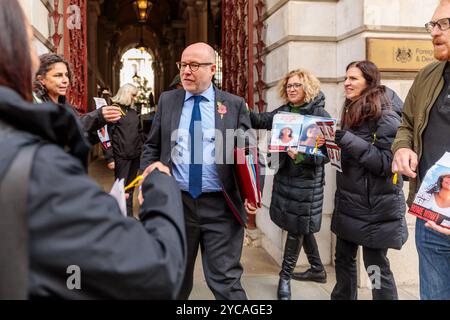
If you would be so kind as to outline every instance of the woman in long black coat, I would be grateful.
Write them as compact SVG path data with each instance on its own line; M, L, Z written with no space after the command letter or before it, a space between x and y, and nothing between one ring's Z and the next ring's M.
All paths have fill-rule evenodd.
M300 154L289 148L289 152L279 154L279 167L274 179L272 197L270 209L270 216L273 222L288 232L278 288L278 299L287 300L291 298L290 281L292 277L298 280L307 280L321 282L326 282L326 273L320 257L314 234L320 230L322 213L324 182L324 163L329 160L326 157ZM272 130L273 117L279 112L288 112L325 117L331 117L325 110L325 98L320 89L320 81L310 73L304 70L295 70L290 72L280 81L279 90L279 95L286 103L272 112L258 113L251 113L252 128ZM305 272L293 274L294 270L302 245L312 267ZM321 141L320 146L324 154L326 154L326 148Z
M335 198L335 207L332 219L332 230L337 236L335 263L337 283L331 295L331 299L357 299L357 285L356 258L358 246L363 246L363 258L366 269L373 282L372 299L398 299L396 286L387 255L388 248L400 249L407 239L408 234L405 216L405 200L403 195L401 176L394 185L391 170L392 155L391 146L401 119L393 109L385 87L380 85L381 74L372 62L362 61L349 64L346 69L345 92L346 98L341 123L342 130L337 130L335 140L342 150L342 172L337 172L337 188Z
M107 126L112 148L106 149L104 153L108 168L114 171L115 179L124 179L125 185L129 184L136 178L139 166L143 143L145 139L138 113L135 109L134 104L135 99L138 93L138 88L131 84L125 84L119 88L117 93L111 100L114 106L120 108L123 114L120 120ZM126 202L127 208L127 215L133 217L133 197L134 187L126 191L129 195Z

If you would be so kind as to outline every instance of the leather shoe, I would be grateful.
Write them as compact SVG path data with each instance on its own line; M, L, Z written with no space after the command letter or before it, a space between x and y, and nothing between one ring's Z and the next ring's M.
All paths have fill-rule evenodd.
M325 270L324 270L317 272L314 271L310 268L304 272L294 273L292 275L292 279L299 281L311 281L321 283L326 283L327 281L327 275Z

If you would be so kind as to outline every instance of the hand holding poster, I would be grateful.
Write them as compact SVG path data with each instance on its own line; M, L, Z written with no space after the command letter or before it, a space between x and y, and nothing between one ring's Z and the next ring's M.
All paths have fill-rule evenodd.
M334 167L340 172L342 172L341 161L341 152L340 148L336 145L335 141L336 121L335 119L325 119L321 121L316 122L325 138L325 143L327 150L328 156L330 160L330 164Z
M319 122L330 121L336 123L334 119L318 117L314 116L304 116L304 118L300 135L299 142L297 147L297 151L301 153L314 155L319 156L325 156L321 149L318 149L323 145L319 145L320 138L325 138L319 125Z
M324 137L328 155L333 167L342 172L341 167L341 152L339 147L335 144L334 140L336 124L336 119L296 114L297 113L280 112L274 116L273 120L271 141L269 147L269 152L284 152L290 147L301 153L319 156L324 156L319 144L319 139Z
M99 130L97 130L97 133L101 142L103 147L105 150L111 147L110 138L108 132L106 124L104 127ZM93 98L94 100L96 105L96 109L98 109L102 107L107 105L106 99L102 98L95 97Z
M437 163L430 168L427 172L414 201L409 210L410 213L422 219L435 222L436 224L450 229L450 152L446 152Z
M110 190L110 195L115 198L118 203L121 212L125 217L127 216L126 201L125 191L124 184L124 179L117 179L113 185L111 191Z

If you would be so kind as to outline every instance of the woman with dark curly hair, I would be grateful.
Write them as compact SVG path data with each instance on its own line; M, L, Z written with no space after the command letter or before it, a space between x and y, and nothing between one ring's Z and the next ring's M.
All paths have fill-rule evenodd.
M67 103L66 95L72 81L72 72L69 63L62 56L52 53L47 53L40 56L40 67L36 74L35 80L33 84L34 90L33 95L34 101L38 103L49 102L59 103L66 106L71 110L75 109ZM91 143L98 143L98 138L95 132L108 123L113 123L119 120L121 116L120 110L114 106L106 106L82 115L78 115L84 129L89 134L88 136Z

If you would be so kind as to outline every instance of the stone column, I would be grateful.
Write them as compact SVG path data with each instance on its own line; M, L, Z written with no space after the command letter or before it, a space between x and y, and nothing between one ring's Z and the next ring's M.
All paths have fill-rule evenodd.
M203 0L197 0L195 3L195 8L197 15L197 35L196 42L200 41L203 42L208 42L208 18L207 5L207 1Z
M103 79L105 83L105 85L112 89L112 77L111 79L112 71L112 56L111 52L113 49L112 42L116 28L116 24L110 22L104 17L100 17L99 21L98 44L98 71Z
M160 64L156 59L158 59L156 56L155 59L156 60L152 62L152 67L154 74L155 79L154 88L154 92L155 102L157 102L162 91L161 88L162 87L161 80L161 69Z
M184 21L178 20L176 21L172 21L172 27L173 27L175 31L174 52L175 62L180 60L181 58L182 51L184 50L185 46L186 24Z
M196 42L197 41L198 33L198 21L197 14L195 6L196 0L184 0L186 4L186 11L185 18L187 27L186 30L186 45L188 45Z
M89 0L87 4L87 35L88 57L88 103L87 110L90 111L93 105L92 101L92 97L97 96L98 58L98 36L98 18L100 14L100 3L104 1Z

